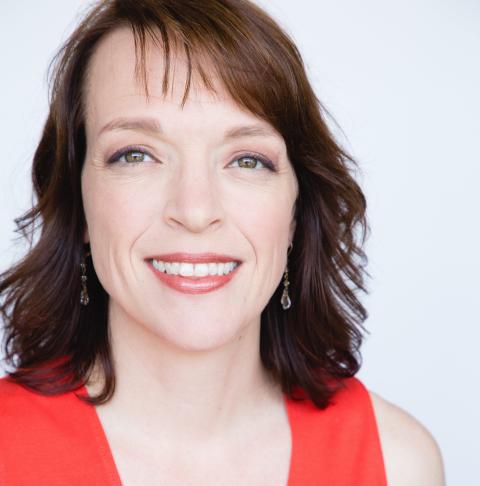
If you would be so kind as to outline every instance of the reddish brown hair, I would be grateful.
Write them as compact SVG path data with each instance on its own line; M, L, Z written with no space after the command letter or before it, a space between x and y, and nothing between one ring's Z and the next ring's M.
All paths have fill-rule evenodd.
M86 382L97 359L106 377L104 389L98 396L84 399L95 404L106 402L114 394L115 378L109 342L107 317L108 297L97 278L90 260L88 267L90 303L86 308L80 305L80 266L84 253L83 236L85 224L81 195L80 176L85 157L84 90L89 61L99 41L116 27L127 26L133 31L137 50L137 74L142 77L148 97L145 70L146 43L151 40L163 50L165 58L164 93L168 91L169 69L173 49L182 48L190 65L184 99L188 96L192 73L198 74L207 88L213 89L213 80L219 79L237 104L270 123L283 137L299 184L295 215L297 221L293 250L289 257L290 291L293 307L286 312L280 307L281 284L261 315L261 360L287 395L295 398L294 389L300 386L319 408L327 407L339 379L355 375L360 367L360 348L366 311L356 294L364 288L366 259L362 247L366 234L365 197L352 175L356 163L335 141L326 123L325 112L308 81L300 54L291 39L263 10L246 0L106 0L98 3L83 20L56 57L50 100L50 111L33 162L33 183L37 202L33 208L16 221L20 232L30 238L38 226L40 233L38 240L23 259L0 276L1 314L5 324L5 361L16 369L8 372L12 379L39 393L53 394L74 390ZM207 57L216 72L206 72L199 61Z

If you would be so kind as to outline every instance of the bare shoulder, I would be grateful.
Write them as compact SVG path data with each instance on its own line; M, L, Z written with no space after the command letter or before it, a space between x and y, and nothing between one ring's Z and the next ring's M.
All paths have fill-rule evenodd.
M413 485L432 486L445 486L445 476L443 460L438 444L427 428L406 411L370 391L373 406L378 426L388 483L389 486L409 486Z

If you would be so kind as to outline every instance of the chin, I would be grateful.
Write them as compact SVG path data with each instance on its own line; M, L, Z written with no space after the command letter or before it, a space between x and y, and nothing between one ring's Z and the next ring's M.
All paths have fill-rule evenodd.
M221 348L240 339L238 338L246 334L245 328L240 325L232 326L232 320L228 319L229 326L225 328L225 319L223 322L223 327L217 326L210 319L209 323L200 321L195 322L191 320L187 321L176 321L176 326L172 329L163 329L160 333L157 328L157 333L161 335L162 340L170 346L186 352L201 352L210 351Z

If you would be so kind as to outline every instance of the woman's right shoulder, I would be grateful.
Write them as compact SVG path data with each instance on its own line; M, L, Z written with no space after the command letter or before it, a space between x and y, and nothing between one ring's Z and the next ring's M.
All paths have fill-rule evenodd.
M15 449L23 451L28 450L34 451L36 447L43 448L46 444L67 445L76 437L79 443L86 443L92 428L91 425L94 420L90 405L86 404L77 397L75 392L68 392L60 394L46 395L29 389L7 376L0 378L0 457L5 450L11 452Z
M31 392L21 385L13 380L9 375L0 377L0 411L5 412L6 407L10 407L14 404L16 405L20 405L24 402L28 402L28 399L32 392ZM0 417L4 414L0 414Z
M49 419L69 414L79 407L74 405L80 401L71 393L67 393L59 395L45 395L30 389L20 384L7 375L0 378L0 429L4 432L10 428L21 424L26 427L33 428Z
M34 409L38 407L38 395L16 382L7 375L0 378L0 429L4 432L10 427L14 426L14 424L21 420L25 422L32 418L32 413Z
M63 485L86 484L107 484L109 479L97 481L98 476L111 474L104 470L105 463L102 456L99 461L98 443L102 444L103 438L91 406L80 400L74 391L52 395L45 395L29 389L6 377L1 377L0 382L0 485L33 484Z

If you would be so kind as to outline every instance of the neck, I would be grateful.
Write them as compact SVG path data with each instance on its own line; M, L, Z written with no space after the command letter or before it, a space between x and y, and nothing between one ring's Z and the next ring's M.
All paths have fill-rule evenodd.
M218 348L204 351L188 351L174 347L131 319L117 308L111 308L109 321L115 376L115 392L111 401L98 407L108 408L110 417L114 417L121 424L132 424L130 428L143 437L168 437L169 444L173 442L195 444L224 439L252 429L251 424L268 416L272 403L280 404L283 398L280 388L272 382L261 362L259 353L260 319L244 327L240 336ZM100 390L101 381L98 369L93 380L86 385L90 395Z

